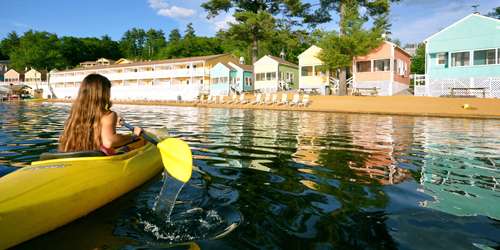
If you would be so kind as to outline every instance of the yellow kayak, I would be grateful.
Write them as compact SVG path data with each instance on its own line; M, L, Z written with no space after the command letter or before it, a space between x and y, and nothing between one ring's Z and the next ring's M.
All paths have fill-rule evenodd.
M70 158L46 160L34 162L29 167L25 167L12 173L0 178L0 249L11 247L57 228L83 216L134 189L161 172L163 168L159 151L155 145L148 143L146 145L120 155Z

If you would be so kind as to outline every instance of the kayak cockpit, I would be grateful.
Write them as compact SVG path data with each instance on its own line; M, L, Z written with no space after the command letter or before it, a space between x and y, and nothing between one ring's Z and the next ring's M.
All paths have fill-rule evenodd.
M56 159L70 158L89 157L105 156L104 152L98 151L82 151L80 152L50 152L42 153L40 156L40 161Z

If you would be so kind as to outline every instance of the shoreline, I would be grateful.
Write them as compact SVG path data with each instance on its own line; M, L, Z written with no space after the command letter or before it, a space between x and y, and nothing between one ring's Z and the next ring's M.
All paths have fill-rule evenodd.
M368 96L310 96L311 103L306 107L299 107L286 105L250 104L206 104L186 101L182 102L170 101L112 101L116 104L145 105L151 105L185 107L224 108L247 109L270 110L295 111L318 112L387 115L417 116L430 117L457 118L484 119L500 119L500 99L460 98L430 97L402 96L378 96L374 97ZM59 102L70 103L72 100L56 99L46 99L47 102ZM471 108L467 109L462 108L464 104L468 104Z

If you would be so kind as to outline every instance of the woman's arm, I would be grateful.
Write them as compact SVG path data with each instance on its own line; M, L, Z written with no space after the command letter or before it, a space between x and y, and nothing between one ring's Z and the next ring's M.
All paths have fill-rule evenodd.
M116 134L116 128L118 117L115 112L110 112L110 113L101 118L101 133L102 145L107 148L112 148L121 146L126 144L132 141L132 136L128 135ZM134 135L139 136L142 130L136 126L134 129Z

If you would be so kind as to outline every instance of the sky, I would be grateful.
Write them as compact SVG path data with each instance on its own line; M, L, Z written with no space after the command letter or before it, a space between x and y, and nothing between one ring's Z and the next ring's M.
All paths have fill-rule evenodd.
M120 39L126 30L136 27L146 29L162 29L168 35L171 29L178 28L183 32L188 23L192 22L198 35L212 36L220 29L227 28L229 22L233 20L231 13L223 13L212 19L206 19L207 13L199 6L205 0L0 0L0 38L4 38L11 31L22 33L30 29L55 33L60 36L99 37L107 34L116 40ZM398 39L404 44L419 42L472 12L472 5L479 4L478 11L482 14L486 14L496 7L500 6L500 0L401 0L400 2L392 5L390 19L392 23L391 37ZM334 19L331 23L320 25L322 29L329 30L336 29L338 21ZM318 0L304 0L311 2Z

